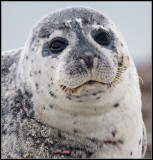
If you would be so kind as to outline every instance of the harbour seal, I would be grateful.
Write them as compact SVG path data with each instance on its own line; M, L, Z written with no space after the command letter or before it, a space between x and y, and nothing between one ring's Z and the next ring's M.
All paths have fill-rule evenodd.
M2 157L9 158L92 158L137 158L144 157L146 150L146 133L141 111L141 95L138 75L134 64L124 41L119 31L112 21L106 16L99 12L89 8L79 7L70 7L50 13L41 19L33 28L24 47L13 51L4 52L2 58L2 153Z

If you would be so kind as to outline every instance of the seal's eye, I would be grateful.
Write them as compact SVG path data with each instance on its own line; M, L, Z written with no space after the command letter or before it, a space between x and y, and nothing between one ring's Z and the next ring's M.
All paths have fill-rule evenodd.
M65 49L67 47L68 43L66 39L60 38L55 38L57 39L53 39L50 44L50 49L52 53L58 53Z
M101 45L109 45L111 41L110 35L105 31L103 30L100 31L99 30L95 36L94 35L94 40Z

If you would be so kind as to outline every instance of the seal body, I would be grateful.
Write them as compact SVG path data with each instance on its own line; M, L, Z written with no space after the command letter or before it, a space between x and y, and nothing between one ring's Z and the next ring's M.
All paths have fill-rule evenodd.
M71 7L51 13L42 18L33 28L29 36L24 48L13 54L8 53L4 53L3 60L3 99L2 105L3 109L3 153L4 157L9 157L54 158L58 157L85 158L139 158L144 156L146 149L146 135L141 110L141 95L138 75L134 64L131 58L126 45L119 31L112 21L104 15L91 9L82 7ZM10 64L10 59L15 60Z

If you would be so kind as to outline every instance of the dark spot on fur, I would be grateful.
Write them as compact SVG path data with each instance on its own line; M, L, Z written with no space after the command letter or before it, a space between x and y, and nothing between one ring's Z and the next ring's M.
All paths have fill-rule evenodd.
M142 155L144 152L144 146L142 146Z
M73 130L74 134L79 132L77 131L79 130L74 129L76 130Z
M121 61L120 63L119 61L118 66L121 67L122 65Z
M25 90L25 94L30 98L32 98L33 94L32 96L32 92Z
M132 156L132 152L130 152L131 157Z
M40 74L41 73L40 69L38 73Z
M2 135L4 135L8 132L6 130L2 130Z
M82 102L80 99L79 102Z
M38 83L35 83L36 87L36 91L37 89L38 91L39 87Z
M70 71L69 74L72 75L73 75L73 71Z
M3 65L2 68L2 73L3 75L7 75L9 72L9 68L8 70L7 66Z
M50 84L47 85L50 86Z
M111 46L113 49L116 48L114 45Z
M30 61L33 63L33 60Z
M103 143L108 144L117 145L118 143L123 144L124 143L123 140L119 139L118 140L114 141L116 140L104 140Z
M115 130L112 131L112 134L114 138L117 132L116 128Z
M66 88L66 86L64 86L63 85L62 90L65 90Z
M77 116L77 114L74 114L74 116Z
M51 104L50 106L51 110L53 107Z
M87 152L87 157L91 158L89 157L91 157L93 153L91 152Z
M117 55L114 55L115 58L117 58Z
M139 146L141 143L141 138L139 141Z
M116 141L118 142L116 143L124 144L124 141L122 139L120 139Z
M93 93L93 96L96 96L96 93Z
M56 98L56 95L50 91L51 92L49 92L52 97Z
M116 108L120 105L117 103L113 106Z
M98 143L98 140L95 138L89 138L90 141L96 144Z
M88 19L85 17L82 18L82 23L85 25L89 23Z
M104 140L103 143L105 144L109 144L116 145L118 143L116 141L106 140Z
M60 132L58 132L58 137L61 138L62 138L62 136Z
M144 135L144 127L143 129L143 137Z
M28 58L28 56L26 56L26 61Z
M32 77L32 74L30 72L30 77Z
M69 96L65 97L70 100L71 100L73 99Z
M100 99L100 97L95 98L98 99Z
M100 55L97 55L97 58L100 59L101 59Z

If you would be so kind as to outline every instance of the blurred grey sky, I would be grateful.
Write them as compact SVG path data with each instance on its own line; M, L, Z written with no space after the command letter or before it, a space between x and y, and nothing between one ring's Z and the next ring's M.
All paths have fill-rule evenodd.
M62 8L72 6L83 6L90 7L99 11L110 17L113 20L120 30L124 38L126 43L135 63L138 64L141 62L145 63L151 59L151 2L123 2L125 1L119 2L110 2L90 1L86 1L82 2L78 1L65 1L44 2L46 1L38 2L39 1L33 2L4 2L3 0L2 5L2 51L17 48L23 47L25 43L29 33L33 25L43 16L49 12Z

